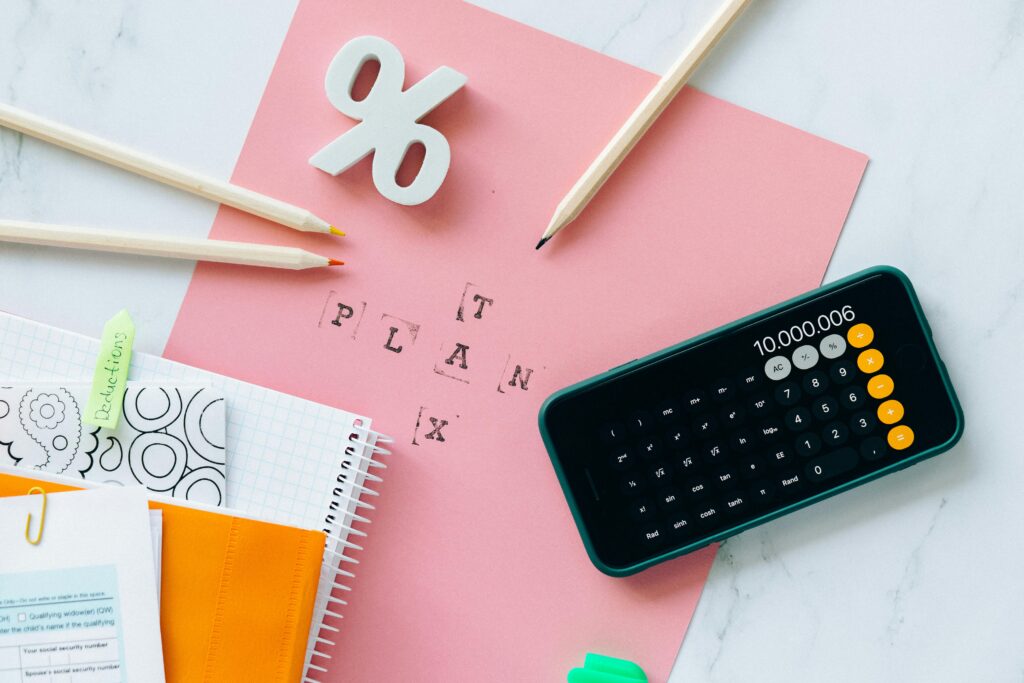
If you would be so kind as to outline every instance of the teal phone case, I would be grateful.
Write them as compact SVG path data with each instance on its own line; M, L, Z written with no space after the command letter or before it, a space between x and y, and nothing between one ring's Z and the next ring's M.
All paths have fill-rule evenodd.
M579 506L571 490L561 463L556 456L548 421L550 406L592 386L629 373L691 347L711 341L765 316L776 313L839 289L875 274L889 274L896 277L904 286L926 337L928 350L935 359L939 359L929 326L911 282L903 272L891 266L877 266L857 273L676 345L635 360L556 392L545 401L539 412L539 429L587 552L594 565L605 574L617 577L628 576L659 563L694 551L878 478L921 462L951 448L962 436L964 425L963 412L944 365L938 360L939 370L944 388L954 408L956 423L952 436L944 443L884 467L867 475L838 485L778 509L683 546L671 549L657 556L627 567L610 567L600 559L584 523Z

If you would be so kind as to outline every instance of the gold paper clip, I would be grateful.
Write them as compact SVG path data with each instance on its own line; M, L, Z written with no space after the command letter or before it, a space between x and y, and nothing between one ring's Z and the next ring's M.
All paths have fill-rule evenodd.
M36 486L29 489L28 494L38 493L42 494L42 509L39 524L38 533L34 539L29 534L33 516L29 512L26 522L25 533L25 537L28 542L33 545L37 545L41 542L43 531L45 524L47 501L46 492L40 487Z

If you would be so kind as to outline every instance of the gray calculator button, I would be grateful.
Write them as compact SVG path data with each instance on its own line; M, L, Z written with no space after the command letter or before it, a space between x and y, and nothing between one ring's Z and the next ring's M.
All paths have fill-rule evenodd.
M765 372L769 379L774 380L781 380L787 377L790 373L792 368L789 359L783 356L774 356L767 361L765 365Z
M802 345L793 351L793 363L798 369L805 370L814 366L819 361L819 355L817 349L810 345Z
M838 334L830 334L822 339L820 343L820 350L822 355L828 359L835 359L842 355L845 351L847 346L844 337Z

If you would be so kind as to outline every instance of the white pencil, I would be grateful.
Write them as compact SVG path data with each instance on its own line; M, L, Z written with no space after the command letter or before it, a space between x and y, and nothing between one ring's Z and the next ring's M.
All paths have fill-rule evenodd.
M639 105L558 205L550 222L536 248L540 249L543 245L579 215L657 118L677 94L742 11L750 0L726 0L689 46Z
M337 234L342 237L344 233L307 210L288 203L221 180L200 174L149 155L49 120L7 104L0 103L0 125L170 186L220 203L300 231Z
M78 227L43 224L19 221L0 220L0 241L88 250L205 261L296 270L327 266L344 265L342 261L314 254L299 248L180 237L154 236Z

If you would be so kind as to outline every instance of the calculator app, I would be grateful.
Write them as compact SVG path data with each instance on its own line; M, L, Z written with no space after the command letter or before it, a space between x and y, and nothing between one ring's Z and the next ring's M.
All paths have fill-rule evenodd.
M957 409L946 388L945 374L904 282L889 272L876 272L806 300L726 328L705 338L628 366L600 382L586 383L553 399L543 415L553 458L562 467L563 481L592 554L610 569L625 568L682 548L694 549L707 540L884 470L914 461L914 456L949 443L959 432Z

